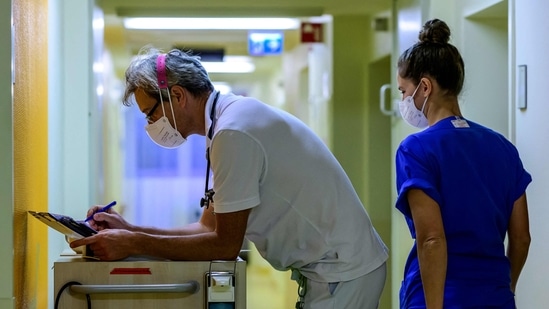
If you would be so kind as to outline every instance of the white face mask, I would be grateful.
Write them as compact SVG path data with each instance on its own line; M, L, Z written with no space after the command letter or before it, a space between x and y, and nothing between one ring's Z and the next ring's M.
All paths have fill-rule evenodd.
M147 133L153 142L160 146L165 148L172 149L176 148L182 145L186 140L186 139L182 137L180 133L172 127L167 117L165 115L155 122L146 126L145 129Z
M429 97L426 97L421 110L418 110L415 105L413 98L418 89L421 84L420 82L416 88L412 96L407 96L404 100L399 102L399 108L402 118L410 125L419 128L424 128L428 126L428 121L423 111L426 103Z
M145 128L147 133L153 142L160 146L165 148L172 149L176 148L180 146L186 141L177 130L177 128L172 127L168 119L165 115L164 105L161 97L161 104L163 112L163 116L152 124L148 124ZM169 101L174 121L175 123L175 117L171 100L170 96Z

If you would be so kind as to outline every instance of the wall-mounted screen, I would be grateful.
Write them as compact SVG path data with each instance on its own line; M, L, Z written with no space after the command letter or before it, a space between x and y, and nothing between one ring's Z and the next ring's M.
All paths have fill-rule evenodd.
M283 45L284 35L282 31L249 31L248 34L248 47L249 55L254 56L279 55L283 52Z

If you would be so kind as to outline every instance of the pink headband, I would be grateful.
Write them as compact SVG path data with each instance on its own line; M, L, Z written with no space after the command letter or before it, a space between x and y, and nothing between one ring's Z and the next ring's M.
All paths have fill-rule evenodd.
M161 54L157 57L156 61L157 69L157 73L158 85L160 89L167 89L168 87L166 69L165 60L166 62L166 54Z

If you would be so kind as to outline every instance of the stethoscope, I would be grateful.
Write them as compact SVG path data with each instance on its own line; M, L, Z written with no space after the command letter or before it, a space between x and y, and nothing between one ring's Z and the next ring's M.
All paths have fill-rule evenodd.
M208 208L210 203L213 202L213 197L215 193L213 189L209 189L210 167L211 166L209 149L209 145L206 150L206 155L207 163L205 183L205 190L204 197L201 198L200 202L200 206ZM216 120L214 116L215 116L215 111L216 105L220 92L218 91L214 99L211 109L210 113L211 125L208 131L207 135L211 142L213 136L213 132L215 125Z

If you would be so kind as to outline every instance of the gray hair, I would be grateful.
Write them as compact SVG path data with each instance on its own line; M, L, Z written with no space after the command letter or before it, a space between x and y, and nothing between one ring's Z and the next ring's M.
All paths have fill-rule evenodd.
M209 78L208 74L200 62L198 57L177 49L173 49L166 54L166 72L168 84L168 89L162 89L162 96L166 101L169 94L169 88L174 85L178 85L188 90L193 96L198 97L208 94L214 90L214 86ZM123 101L124 105L129 106L132 104L132 100L133 95L138 88L144 89L145 93L152 97L158 97L160 92L157 76L156 59L162 52L155 48L147 46L140 50L138 54L131 62L125 73L126 85Z

